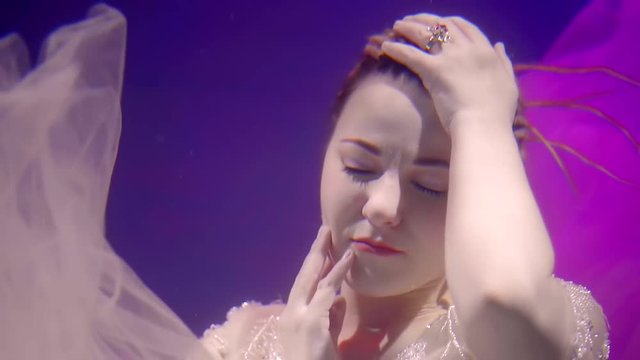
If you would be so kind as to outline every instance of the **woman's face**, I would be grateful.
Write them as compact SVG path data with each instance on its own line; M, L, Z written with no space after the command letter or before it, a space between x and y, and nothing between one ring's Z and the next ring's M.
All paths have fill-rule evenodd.
M444 276L444 230L448 181L448 166L451 146L449 137L441 126L429 97L421 87L412 82L401 82L385 75L376 75L365 79L350 96L343 109L326 152L321 182L321 199L323 222L331 228L334 256L340 256L350 247L355 251L356 259L347 277L347 283L359 293L369 296L389 296L407 293Z

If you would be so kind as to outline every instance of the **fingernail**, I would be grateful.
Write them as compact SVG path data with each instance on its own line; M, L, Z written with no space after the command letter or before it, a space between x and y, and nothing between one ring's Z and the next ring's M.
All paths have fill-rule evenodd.
M346 259L347 259L353 255L353 250L351 249L347 249L347 251L343 254L343 258Z

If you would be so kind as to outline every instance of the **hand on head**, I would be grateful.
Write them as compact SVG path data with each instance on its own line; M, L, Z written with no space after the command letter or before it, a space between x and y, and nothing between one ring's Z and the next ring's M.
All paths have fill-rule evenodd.
M458 118L488 118L495 119L496 124L487 124L511 127L517 108L518 91L512 66L502 43L492 46L488 39L475 25L460 17L440 17L430 14L419 14L405 17L394 24L393 30L407 39L416 46L392 41L385 41L381 48L386 55L409 68L419 76L433 99L437 112L445 130L449 131L451 123ZM447 41L434 39L434 35L449 35ZM438 34L433 33L437 25L441 26Z

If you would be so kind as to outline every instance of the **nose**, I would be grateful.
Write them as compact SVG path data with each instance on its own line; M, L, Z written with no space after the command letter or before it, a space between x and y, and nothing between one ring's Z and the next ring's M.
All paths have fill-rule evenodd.
M381 227L394 227L399 225L401 220L400 213L401 188L398 176L385 174L385 176L380 177L377 181L368 188L368 194L369 198L363 207L362 212L363 216L369 220L374 226Z

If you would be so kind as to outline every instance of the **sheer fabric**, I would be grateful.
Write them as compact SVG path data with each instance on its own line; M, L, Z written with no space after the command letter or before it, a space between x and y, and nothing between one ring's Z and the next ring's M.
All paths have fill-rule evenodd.
M112 251L104 237L104 215L112 168L116 157L120 128L120 104L125 46L125 19L120 13L106 6L95 6L85 21L62 28L51 35L44 46L42 62L30 73L26 47L17 35L9 35L0 42L0 207L0 351L4 359L209 359L196 338L173 312L144 285L124 262Z

